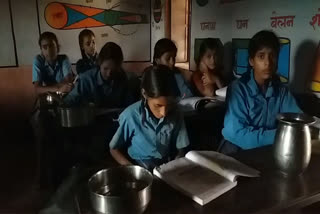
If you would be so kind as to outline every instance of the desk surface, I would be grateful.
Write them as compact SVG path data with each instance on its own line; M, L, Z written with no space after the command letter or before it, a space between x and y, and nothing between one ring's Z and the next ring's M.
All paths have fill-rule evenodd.
M152 187L152 199L145 213L156 214L164 213L169 214L190 214L233 213L276 213L284 210L298 208L308 205L320 200L320 173L319 169L320 163L320 155L313 155L309 167L301 176L292 178L286 178L274 170L272 158L272 147L265 147L263 148L245 151L238 155L236 158L244 163L261 171L261 177L257 178L238 178L238 186L204 206L200 206L189 198L178 192L156 178ZM89 197L82 191L78 195L81 213L93 213L89 207Z

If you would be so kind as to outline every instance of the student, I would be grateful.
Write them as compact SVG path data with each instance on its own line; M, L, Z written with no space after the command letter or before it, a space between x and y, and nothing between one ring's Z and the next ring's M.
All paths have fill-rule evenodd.
M220 146L219 151L226 154L230 154L235 153L241 150L245 150L263 146L273 144L277 126L277 122L276 118L277 114L285 112L301 112L294 98L287 88L280 82L276 73L280 47L279 40L273 32L269 31L261 31L254 35L249 44L249 62L253 70L243 74L241 78L235 81L228 87L227 98L227 109L224 122L224 127L222 131L225 140Z
M34 85L37 96L50 92L57 92L66 93L70 92L73 86L72 83L73 76L71 70L71 65L67 56L65 55L59 55L59 44L56 35L51 32L45 32L41 34L38 42L40 47L41 53L34 58L32 72L32 81ZM51 179L48 175L54 166L53 161L56 157L56 151L57 147L54 139L56 128L54 125L54 118L49 112L40 110L34 111L30 119L31 124L34 132L35 139L37 146L37 176L39 180L39 184L42 186Z
M64 103L69 106L81 105L85 105L91 102L98 106L113 108L120 107L125 107L133 102L129 93L128 79L126 74L122 68L123 58L123 54L121 48L115 43L111 42L107 42L103 47L100 52L97 59L97 66L87 72L81 73L77 82L74 88L64 99Z
M96 65L97 53L96 48L95 37L94 33L91 30L85 29L80 32L79 37L79 44L81 52L82 57L83 58L78 60L76 64L76 68L77 74L79 74L92 69Z
M150 170L156 166L168 161L174 156L178 148L178 155L182 157L185 148L189 145L189 142L183 118L175 107L177 92L177 88L173 73L167 66L161 65L147 68L143 75L141 86L142 100L130 106L120 115L119 120L120 125L109 145L111 154L117 162L123 165L138 164Z
M58 55L59 51L59 44L57 38L55 34L51 32L45 32L41 34L38 42L40 47L41 53L35 57L33 62L32 77L32 81L35 87L36 93L38 95L48 92L55 92L68 93L72 88L72 79L71 65L67 56L65 55Z
M187 80L191 77L187 77L191 75L189 71L183 73L183 71L175 67L175 60L177 52L177 48L175 44L169 39L164 38L159 40L158 40L154 48L153 64L156 65L165 65L169 67L174 73L174 74L180 94L180 98L185 98L194 96L193 95L193 91L191 86Z
M221 76L222 71L223 67L222 62L223 57L222 54L222 46L221 42L217 39L207 38L202 43L200 47L198 59L196 61L197 69L192 75L192 81L200 96L215 96L215 90L223 87Z

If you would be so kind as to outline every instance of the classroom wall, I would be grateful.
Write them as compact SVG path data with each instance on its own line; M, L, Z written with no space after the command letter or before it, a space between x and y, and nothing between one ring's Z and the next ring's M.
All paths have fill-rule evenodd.
M231 38L232 40L231 31L231 19L230 12L228 15L227 11L231 10L231 5L221 5L218 0L204 1L196 0L192 0L191 4L191 33L190 37L191 41L190 52L190 69L195 71L196 67L194 59L195 55L195 39L212 38L219 38L225 47L225 69L226 73L229 73L231 68L230 62L231 60L230 52L231 48Z
M151 8L152 12L151 19L151 33L152 31L151 38L151 61L153 61L152 59L154 52L154 47L157 41L165 37L165 24L167 20L165 19L167 18L166 3L167 0L152 0L151 3Z
M313 28L311 24L313 17L319 15L320 1L314 0L306 0L302 1L298 0L242 0L224 4L219 0L204 1L196 0L192 0L191 47L191 56L190 61L192 69L195 69L194 56L194 40L197 38L209 37L220 38L224 45L230 43L233 38L249 39L257 32L264 29L272 30L280 37L288 38L290 42L289 73L289 84L291 89L297 93L303 93L310 92L310 83L312 76L312 63L314 56L315 50L319 42L320 37L319 34L320 28L318 19ZM289 23L271 26L274 17L285 17L289 20L288 16L294 16L292 27ZM232 72L232 55L230 55L231 46L227 46L225 51L230 52L224 64L228 71ZM206 22L216 22L215 29L202 28L200 23ZM248 20L247 27L242 27L238 28L237 24L237 20ZM203 7L199 6L200 2L208 3ZM278 19L282 21L285 19Z
M37 0L4 0L0 2L1 18L10 18L8 9L9 5L9 1L11 2L11 10L12 20L16 50L14 54L9 51L2 51L6 49L1 48L0 53L1 59L9 58L3 64L0 60L0 117L4 127L10 123L14 125L17 121L26 120L29 115L33 105L35 97L33 86L31 82L32 74L32 63L34 56L40 53L38 44L39 30L38 26L37 7ZM142 43L150 43L145 46L139 48L139 51L146 51L150 55L151 49L149 48L150 44L153 46L158 38L164 37L164 13L159 23L154 23L151 29L151 36L148 31L149 41L144 38L140 38ZM0 40L1 44L12 50L13 46L11 44L13 40L12 31L10 31L11 22L7 23L9 19L6 19L6 25L2 25L0 20L0 29L2 33ZM124 63L124 68L128 71L139 73L141 73L146 66L150 65L149 61L144 62L136 62ZM113 0L111 1L106 1L110 4L118 3L118 1ZM17 60L18 66L15 66L15 55L17 56ZM151 9L151 19L153 22L153 10ZM2 67L4 66L13 66L15 67ZM95 27L91 29L95 32ZM150 3L154 4L154 0ZM87 1L91 3L95 1ZM152 37L152 42L150 41Z

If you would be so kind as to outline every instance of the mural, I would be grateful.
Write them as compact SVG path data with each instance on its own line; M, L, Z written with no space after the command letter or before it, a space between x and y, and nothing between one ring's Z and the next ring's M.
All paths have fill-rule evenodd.
M233 63L233 71L235 75L240 76L251 69L251 67L249 63L249 57L248 48L250 39L232 39L232 43ZM278 62L278 67L277 74L279 75L282 82L288 82L289 80L290 54L290 40L287 38L279 38L280 40L280 50Z
M147 15L126 12L109 9L107 11L106 9L94 8L86 6L69 4L65 3L54 2L48 4L45 10L45 19L48 25L53 28L62 30L82 28L97 27L107 26L112 27L116 25L141 24L148 23Z
M50 31L56 34L61 46L61 52L68 55L73 64L82 56L79 50L78 37L81 30L88 28L95 33L97 49L99 50L106 42L111 41L120 45L124 54L125 61L150 61L151 38L150 11L151 13L150 1L146 0L137 0L133 1L121 0L94 1L80 0L37 0L39 16L39 32ZM140 51L142 46L146 51Z

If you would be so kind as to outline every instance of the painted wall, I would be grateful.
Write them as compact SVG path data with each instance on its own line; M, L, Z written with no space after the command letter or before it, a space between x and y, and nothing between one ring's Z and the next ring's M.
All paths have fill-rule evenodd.
M209 0L209 3L204 7L199 7L199 2L205 2L207 1L192 0L192 27L191 42L192 46L191 55L191 66L194 70L195 66L193 60L194 53L193 48L194 40L197 38L207 37L220 38L224 44L232 42L232 38L240 38L245 39L250 38L259 31L265 29L272 30L280 37L288 38L290 43L289 72L289 81L291 89L295 92L300 93L308 92L310 87L310 83L312 76L312 65L315 51L320 38L319 34L320 28L319 23L317 18L314 26L310 24L312 18L319 14L320 1L314 0L307 0L303 1L297 0L245 0L222 4L220 0ZM201 23L206 22L213 22L217 22L214 30L209 30L206 28L201 29ZM228 55L224 66L231 70L232 58ZM237 20L247 20L247 26L238 25ZM275 18L278 23L277 25L272 25ZM230 52L229 45L226 50Z
M232 9L231 5L221 5L218 0L200 1L202 0L192 0L191 11L191 32L190 39L191 37L190 56L190 69L195 71L196 67L194 59L195 55L195 39L212 38L220 38L222 43L225 47L225 70L228 74L231 68L230 62L231 60L230 52L231 48L231 41L232 37L231 32L231 17L230 13L226 13Z
M31 82L32 74L32 62L35 55L39 54L40 50L38 44L39 31L38 26L37 7L36 0L10 0L11 3L13 27L15 36L16 52L19 66L10 68L0 68L0 117L2 122L7 125L6 123L16 123L16 121L26 120L28 117L31 110L35 98L33 86ZM10 51L15 50L11 46L12 39L11 22L6 21L4 26L0 19L0 30L2 33L0 37L0 41L2 45L7 46L11 50L0 49L0 67L2 66L15 65L15 56ZM124 63L124 68L128 71L140 73L146 66L150 65L150 62L142 62L136 63ZM164 22L162 19L159 25L163 34L158 32L158 29L152 28L153 41L158 40L157 36L164 37ZM9 4L7 0L5 0L0 2L1 17L10 15L8 10ZM147 42L144 38L140 38L142 43L146 43L147 47L143 46L144 48L139 47L139 51L143 50L150 56L150 38ZM4 64L1 64L1 60L3 60L6 59ZM76 48L77 53L78 55L78 44ZM150 32L148 32L148 36L150 37ZM151 44L153 46L155 42ZM77 37L75 39L77 42Z

